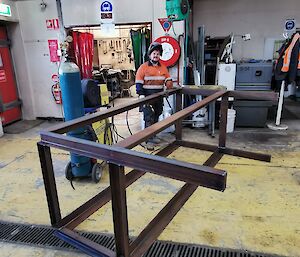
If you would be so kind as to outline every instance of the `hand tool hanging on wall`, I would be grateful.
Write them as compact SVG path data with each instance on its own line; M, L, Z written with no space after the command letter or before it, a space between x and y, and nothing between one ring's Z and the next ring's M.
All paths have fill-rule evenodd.
M123 39L123 52L126 52L127 50L127 46L126 39Z
M107 41L102 41L103 43L102 44L103 54L106 54L108 52L107 45Z
M115 46L115 51L118 51L118 45L116 40L114 40Z

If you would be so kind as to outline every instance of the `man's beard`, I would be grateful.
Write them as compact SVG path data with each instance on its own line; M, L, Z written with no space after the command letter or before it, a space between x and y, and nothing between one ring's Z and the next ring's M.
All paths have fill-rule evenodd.
M159 61L150 60L151 63L157 65Z

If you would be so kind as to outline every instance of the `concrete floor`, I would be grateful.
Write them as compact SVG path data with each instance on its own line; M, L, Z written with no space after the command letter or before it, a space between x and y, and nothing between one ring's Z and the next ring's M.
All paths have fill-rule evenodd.
M227 189L223 193L203 188L199 188L158 239L171 241L193 243L212 246L248 250L294 257L300 257L300 145L300 120L282 120L289 125L289 130L277 132L266 129L236 129L233 134L228 134L228 145L232 147L272 154L272 163L267 163L230 156L224 156L216 168L228 170ZM50 224L36 144L39 139L38 131L52 124L45 122L39 126L20 134L6 134L0 138L0 220L6 221L48 225ZM129 226L130 235L136 236L178 190L183 183L153 175L147 174L127 189ZM67 153L53 148L52 153L62 214L65 215L100 191L108 185L108 174L106 170L100 183L95 184L88 180L74 182L75 192L71 187L64 174L64 168L69 158ZM0 243L0 256L84 256L73 252L65 252L10 244ZM77 228L81 230L112 233L113 229L111 213L111 204L106 205ZM201 164L211 153L184 148L180 148L168 157ZM208 137L206 130L184 128L184 139L205 143L217 144L217 138ZM140 116L136 109L129 112L131 130L136 131L140 129ZM128 135L124 113L115 118L119 133L124 136ZM171 134L160 134L167 141L173 138ZM140 146L134 150L144 151ZM128 100L119 98L119 103Z

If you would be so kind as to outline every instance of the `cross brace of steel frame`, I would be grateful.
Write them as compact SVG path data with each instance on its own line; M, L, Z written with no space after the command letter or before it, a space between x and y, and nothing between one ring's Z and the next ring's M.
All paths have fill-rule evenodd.
M57 236L91 256L110 257L137 257L142 256L157 238L199 186L203 186L215 190L224 191L226 187L226 181L227 175L226 171L219 170L214 168L224 154L270 162L272 156L264 154L229 148L226 147L226 132L228 101L229 95L239 98L262 99L258 92L242 93L235 93L235 91L219 91L192 89L176 89L168 92L176 95L176 113L166 119L151 126L139 132L112 146L103 145L86 140L59 135L75 128L98 121L163 97L163 92L136 101L130 104L109 109L103 113L99 113L79 118L75 120L61 124L47 131L41 132L41 140L38 144L38 148L45 187L50 218L52 226L59 228L56 232ZM89 157L109 161L110 186L95 196L63 218L61 216L51 156L50 147L58 148ZM184 185L132 243L129 243L126 197L126 188L146 173L149 172L170 178L185 181ZM182 128L181 123L182 119L222 96L220 111L219 142L218 146L197 143L182 140ZM95 243L81 236L74 231L76 227L112 199L115 242L115 251L110 250ZM160 151L155 156L137 152L130 149L173 124L176 128L176 140ZM214 152L203 165L197 165L164 158L179 147L185 147ZM182 110L182 93L187 94L198 94L206 96L204 99ZM271 93L263 95L264 99L275 100L277 96ZM124 165L134 169L125 176Z

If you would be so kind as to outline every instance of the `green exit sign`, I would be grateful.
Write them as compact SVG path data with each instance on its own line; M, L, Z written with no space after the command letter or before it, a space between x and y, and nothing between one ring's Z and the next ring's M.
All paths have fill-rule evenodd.
M0 4L0 15L7 16L11 16L11 9L9 5L4 4Z

